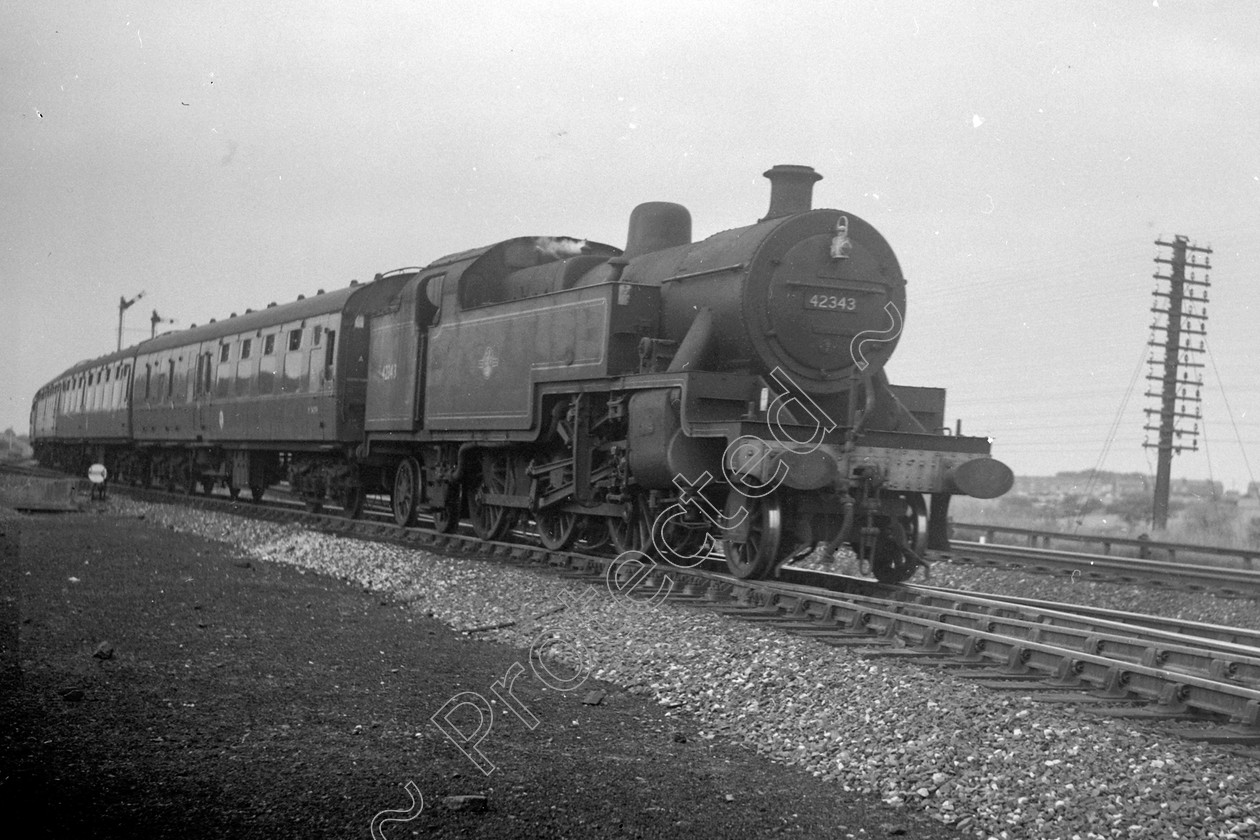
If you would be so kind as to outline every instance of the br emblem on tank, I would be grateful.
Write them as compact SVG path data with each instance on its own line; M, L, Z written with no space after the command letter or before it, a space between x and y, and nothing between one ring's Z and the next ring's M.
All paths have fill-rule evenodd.
M488 346L485 351L478 364L484 378L489 379L499 364L499 358L493 348Z

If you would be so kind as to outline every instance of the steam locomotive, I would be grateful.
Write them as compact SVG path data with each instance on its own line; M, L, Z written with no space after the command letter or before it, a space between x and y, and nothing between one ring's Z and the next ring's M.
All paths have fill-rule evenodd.
M681 205L652 201L633 210L625 249L568 237L518 237L374 277L373 281L177 331L71 367L38 391L31 410L32 439L39 461L72 470L104 462L115 480L210 492L222 484L234 499L246 487L258 500L269 486L285 480L313 511L331 503L358 517L368 494L388 495L396 523L411 527L422 516L447 533L464 521L485 541L523 530L550 549L614 547L692 564L720 543L733 575L760 579L805 552L850 546L883 582L903 582L921 565L924 548L945 546L949 498L955 494L994 498L1011 487L1012 471L991 457L989 440L947 433L942 389L891 386L883 370L899 339L906 312L905 280L891 247L874 227L851 213L812 208L813 168L779 165L765 173L772 185L769 211L758 222L692 242L690 213Z

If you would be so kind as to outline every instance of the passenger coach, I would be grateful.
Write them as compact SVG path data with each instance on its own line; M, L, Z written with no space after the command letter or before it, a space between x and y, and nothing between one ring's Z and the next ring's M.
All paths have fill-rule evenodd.
M118 482L157 484L190 492L223 483L234 498L246 487L258 499L269 486L288 477L302 484L312 498L334 498L350 507L361 505L361 488L347 466L349 451L362 440L368 357L368 318L416 272L408 268L377 277L376 281L304 298L158 337L120 352L78 364L39 390L32 408L31 427L37 459L78 473L94 462L104 463Z

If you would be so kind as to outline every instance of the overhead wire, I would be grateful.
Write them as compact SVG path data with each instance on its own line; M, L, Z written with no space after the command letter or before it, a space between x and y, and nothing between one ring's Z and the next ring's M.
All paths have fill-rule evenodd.
M1236 422L1234 418L1231 405L1209 344L1205 340L1204 349L1210 363L1225 406L1227 415L1234 430L1237 442L1238 442L1244 465L1251 484L1255 485L1255 478Z
M1084 509L1089 497L1089 493L1106 458L1113 443L1134 388L1146 359L1146 345L1144 341L1139 350L1138 357L1122 400L1106 436L1102 449L1094 466L1091 470L1089 478L1074 520L1074 531L1083 524Z

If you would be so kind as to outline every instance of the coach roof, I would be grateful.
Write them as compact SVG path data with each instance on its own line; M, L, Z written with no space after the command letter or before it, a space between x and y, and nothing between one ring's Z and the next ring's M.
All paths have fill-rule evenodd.
M231 317L208 324L166 334L140 344L134 349L137 354L149 354L165 350L197 344L229 336L258 331L323 315L342 311L353 294L367 285L357 284L342 289L320 294L290 303L272 306L242 315Z

